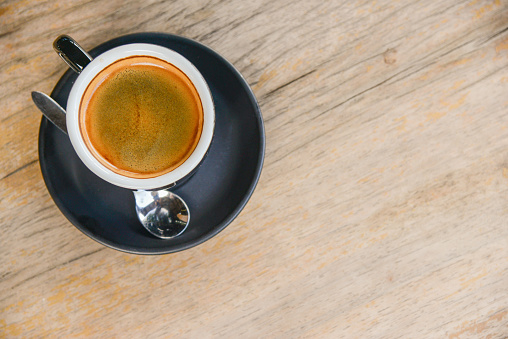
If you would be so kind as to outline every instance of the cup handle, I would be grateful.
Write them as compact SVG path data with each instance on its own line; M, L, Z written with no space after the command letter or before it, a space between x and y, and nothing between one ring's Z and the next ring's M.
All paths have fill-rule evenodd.
M88 64L92 61L92 57L73 39L67 35L61 35L53 42L53 48L58 54L68 65L72 69L79 74L84 68Z

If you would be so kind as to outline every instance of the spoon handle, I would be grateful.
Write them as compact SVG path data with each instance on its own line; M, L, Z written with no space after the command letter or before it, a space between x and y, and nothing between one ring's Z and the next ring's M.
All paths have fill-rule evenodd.
M66 118L66 113L64 109L55 101L47 95L40 92L34 91L30 94L32 95L32 99L35 104L48 120L49 120L62 131L67 135Z

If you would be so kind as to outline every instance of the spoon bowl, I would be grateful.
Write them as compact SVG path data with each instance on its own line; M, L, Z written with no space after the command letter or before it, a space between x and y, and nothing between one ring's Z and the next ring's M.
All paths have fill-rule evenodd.
M150 191L138 190L133 191L136 203L136 211L139 219L143 226L154 236L164 239L168 239L173 238L183 233L189 224L190 216L188 207L181 197L171 192L166 190Z

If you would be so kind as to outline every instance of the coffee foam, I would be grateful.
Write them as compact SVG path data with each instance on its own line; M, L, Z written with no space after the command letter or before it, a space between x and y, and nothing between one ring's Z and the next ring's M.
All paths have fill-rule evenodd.
M80 106L80 130L88 149L104 166L119 174L134 178L153 178L169 172L182 164L192 153L199 141L203 125L203 108L197 91L186 75L173 65L157 58L144 56L135 56L120 60L107 67L92 80L85 91Z

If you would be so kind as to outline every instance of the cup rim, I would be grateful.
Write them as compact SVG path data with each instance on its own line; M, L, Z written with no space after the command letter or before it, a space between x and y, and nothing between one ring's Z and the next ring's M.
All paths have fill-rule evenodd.
M155 189L167 186L180 180L195 169L205 156L212 141L215 124L215 109L211 92L204 78L196 67L188 60L180 54L168 48L162 46L144 43L132 43L113 48L99 55L90 62L77 77L68 97L66 122L70 141L79 157L92 172L104 180L121 187L132 189ZM186 74L195 87L200 97L203 109L203 128L198 144L187 160L177 168L169 172L153 178L132 178L121 175L110 170L94 157L84 142L79 125L79 110L82 97L89 83L105 68L118 60L133 56L150 56L158 58L170 63Z

